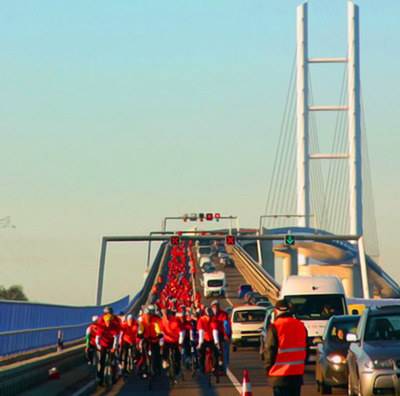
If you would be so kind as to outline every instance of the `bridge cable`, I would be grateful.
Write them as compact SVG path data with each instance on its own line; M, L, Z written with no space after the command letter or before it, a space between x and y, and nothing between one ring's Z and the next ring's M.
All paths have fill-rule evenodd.
M283 118L282 122L278 141L278 145L275 157L270 186L268 193L264 214L265 216L267 213L270 205L271 199L271 195L274 190L274 184L277 176L276 175L277 171L278 159L281 154L281 148L283 133L286 117L289 100L290 95L292 91L292 86L294 79L294 75L296 60L296 51L295 53L292 67L291 76L289 81L289 85L286 97ZM262 224L264 227L265 218L262 218Z

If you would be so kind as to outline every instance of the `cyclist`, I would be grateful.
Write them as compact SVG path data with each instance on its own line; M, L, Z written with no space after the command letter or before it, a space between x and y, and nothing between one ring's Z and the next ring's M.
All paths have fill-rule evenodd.
M113 319L112 320L116 319L119 323L119 320L117 316L113 314L113 310L112 307L108 306L107 305L104 309L104 314L101 316L99 318L97 322L98 326L101 327L105 327L105 324L104 317L109 314L110 315L111 315Z
M124 376L127 372L127 364L129 349L131 349L132 359L134 360L139 358L139 354L136 347L137 343L137 336L139 325L136 319L133 315L129 314L124 324L122 325L120 335L120 346L122 366Z
M98 316L96 315L92 317L92 323L86 330L86 346L85 350L87 361L88 359L88 364L91 365L93 360L94 354L96 351L96 342L97 324Z
M179 378L181 374L181 353L179 347L182 347L185 335L185 331L177 317L173 315L171 310L167 309L163 311L162 325L164 336L164 343L162 356L164 360L163 367L165 368L169 367L169 360L170 352L174 353L175 357L175 373L177 378ZM181 312L180 315L184 315Z
M190 334L190 339L191 347L193 348L193 352L195 359L195 367L197 370L199 366L198 363L199 359L198 350L197 348L199 339L197 328L197 326L198 320L200 316L198 312L196 311L192 311L190 318L191 327Z
M223 358L223 372L226 373L229 355L229 345L232 333L230 320L226 312L220 308L220 303L218 300L214 300L211 304L212 309L216 318L218 326L220 344Z
M105 361L107 349L111 349L112 359L113 360L115 356L115 352L118 348L118 342L120 330L120 324L118 320L115 316L110 313L106 313L103 317L104 326L99 326L96 335L96 343L98 350L100 354L100 369L98 375L100 381L99 385L102 386L103 384L104 375Z
M145 311L143 315L139 324L138 337L143 340L141 343L142 348L141 349L145 356L149 356L149 346L150 346L154 364L154 370L156 374L161 374L161 364L160 343L160 339L162 339L162 331L161 318L155 313L155 309L154 305L149 305Z
M180 323L180 327L184 330L184 337L182 345L182 352L184 364L188 367L190 365L191 349L191 343L192 325L189 318L188 317L189 320L186 319L186 311L184 305L182 308L181 306L181 311L177 313L177 317Z
M207 347L211 349L212 357L213 373L218 364L218 358L220 351L218 328L218 325L212 309L210 306L205 309L205 314L199 319L197 324L197 328L199 335L199 342L198 346L199 354L200 369L204 374L205 370L205 352Z

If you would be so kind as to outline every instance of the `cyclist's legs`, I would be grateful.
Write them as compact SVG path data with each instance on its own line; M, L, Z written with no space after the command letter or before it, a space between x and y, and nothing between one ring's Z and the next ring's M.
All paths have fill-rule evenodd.
M178 346L173 346L173 352L175 367L175 372L177 376L180 373L181 369L181 353Z
M199 359L200 367L203 372L205 372L205 354L206 348L209 343L203 342L198 350L199 354Z
M99 350L100 356L99 362L100 364L100 368L98 373L98 377L101 379L99 380L103 380L104 376L105 363L106 353L106 349L104 348L102 348L100 352Z
M230 349L231 341L229 340L227 341L225 341L224 352L224 370L225 374L227 372L227 368L229 361L230 353Z
M121 347L121 361L123 368L124 371L126 371L127 363L129 348L129 344L128 344L124 342Z
M91 363L93 362L94 354L96 351L96 350L95 346L92 345L91 344L86 352L86 357L88 362Z
M155 372L159 374L161 373L161 364L160 345L158 339L157 342L152 342L151 347L153 359L154 367Z

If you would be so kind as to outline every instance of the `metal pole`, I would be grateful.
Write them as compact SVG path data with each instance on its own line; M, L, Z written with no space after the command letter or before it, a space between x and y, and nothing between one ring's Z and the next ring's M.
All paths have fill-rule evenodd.
M370 297L368 277L366 259L364 243L363 236L360 236L357 242L358 244L359 257L360 269L362 285L363 293L363 298L366 299L370 299Z
M237 231L237 235L240 235L239 219L239 218L240 217L236 216L236 221Z
M349 214L350 216L349 233L355 235L363 235L363 226L362 221L363 217L362 198L362 161L361 138L361 116L360 93L360 59L359 36L359 7L349 1L348 4L348 135L349 157Z
M310 202L309 197L309 139L308 116L308 4L304 3L297 7L297 72L296 76L297 86L297 97L296 101L297 117L296 127L297 145L297 151L296 155L297 161L297 214L305 216L298 218L298 227L309 227Z
M263 266L262 258L261 245L261 241L259 240L256 241L257 246L258 258L258 262L259 266ZM261 235L260 231L259 234L260 235Z
M106 237L103 237L102 242L101 252L99 266L98 278L97 289L96 305L101 305L102 294L103 284L104 275L104 271L106 252L107 241Z

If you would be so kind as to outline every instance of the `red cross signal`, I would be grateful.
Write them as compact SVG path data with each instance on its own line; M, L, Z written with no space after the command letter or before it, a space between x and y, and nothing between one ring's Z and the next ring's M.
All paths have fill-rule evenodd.
M180 244L180 237L176 236L177 237L173 236L171 238L170 244L171 242L171 245L175 245L179 246Z
M235 236L226 236L226 244L229 245L235 245Z

